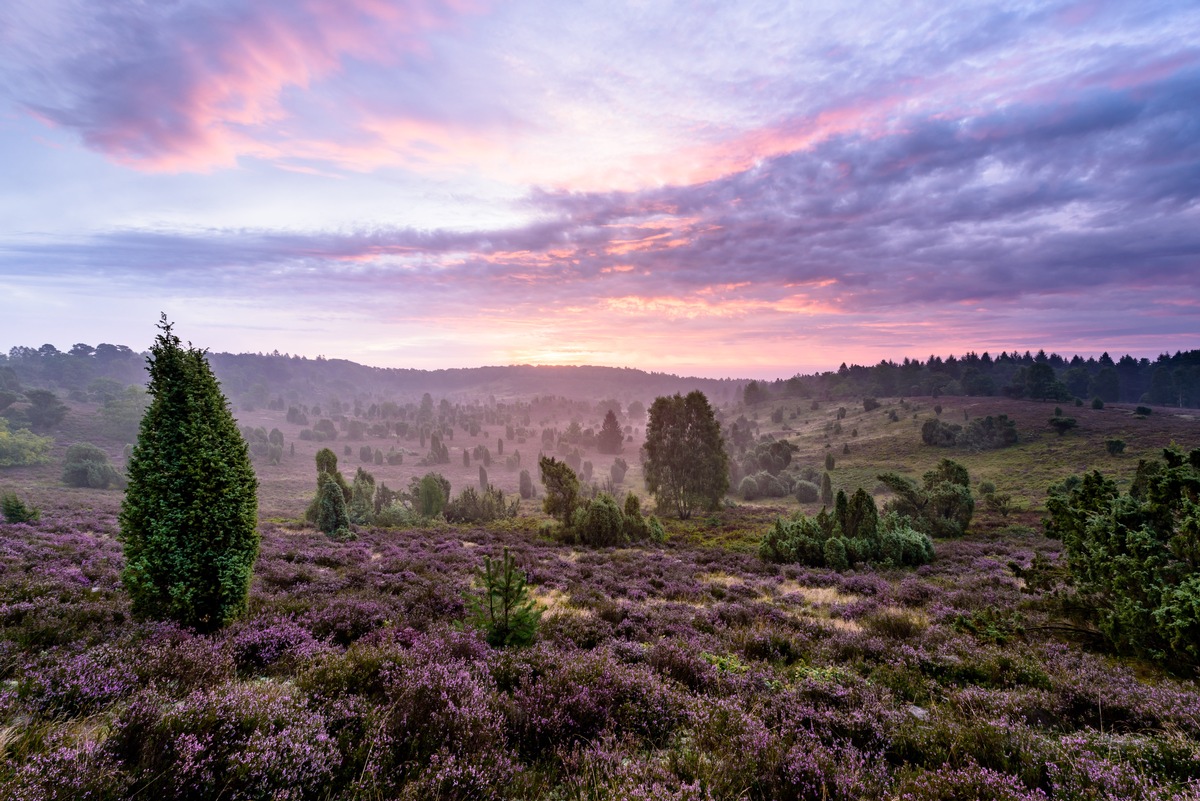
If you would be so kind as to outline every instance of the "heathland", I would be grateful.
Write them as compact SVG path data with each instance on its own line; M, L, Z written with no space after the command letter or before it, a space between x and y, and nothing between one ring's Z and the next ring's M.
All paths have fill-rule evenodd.
M1158 403L1151 364L1131 401L1068 392L1070 362L1045 371L1016 363L992 390L1021 386L1007 395L963 395L923 367L906 387L851 374L774 385L708 381L587 367L572 384L569 367L519 372L479 375L391 376L344 364L319 382L281 356L291 374L217 372L254 459L261 544L244 617L211 634L134 615L120 576L125 562L117 519L145 373L75 377L10 369L7 433L23 433L31 458L0 470L0 493L40 512L33 521L0 523L0 796L8 798L330 798L731 799L1176 798L1200 793L1200 691L1188 662L1130 650L1114 639L1069 568L1064 541L1046 536L1049 491L1095 469L1129 491L1166 447L1200 448L1200 411ZM948 458L966 469L974 512L962 535L933 537L933 561L916 567L867 558L850 567L767 561L759 546L778 521L812 520L861 488L883 509L897 497L888 473L918 481ZM646 492L641 451L655 397L695 389L708 394L728 452L730 493L682 521ZM582 505L607 492L657 520L663 532L599 547L544 513L538 456L559 458L579 476ZM486 559L501 563L507 550L540 614L530 644L497 642L478 613ZM350 494L371 478L372 506L350 503L344 536L326 536L305 515L318 490L317 453L333 452ZM505 494L488 521L444 510L469 487L483 497L489 486ZM421 478L434 473L450 485L436 514L422 508ZM1190 366L1173 365L1171 391L1190 392ZM619 443L603 436L609 411L619 427Z

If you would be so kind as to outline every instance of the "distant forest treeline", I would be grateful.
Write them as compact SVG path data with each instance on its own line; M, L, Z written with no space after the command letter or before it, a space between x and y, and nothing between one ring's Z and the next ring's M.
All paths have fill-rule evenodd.
M987 353L922 360L883 361L874 366L844 365L835 371L768 382L751 381L744 388L744 400L749 404L785 397L818 397L822 398L930 396L947 395L986 396L998 395L1039 400L1099 399L1105 402L1150 403L1160 406L1200 407L1200 350L1160 355L1155 361L1126 355L1115 361L1108 354L1086 359L1076 355L1069 360L1057 354L1003 352L994 358Z
M207 357L227 397L242 408L264 407L277 398L295 402L328 404L335 400L371 399L417 401L426 393L455 400L470 401L489 397L499 400L538 396L590 399L611 398L624 402L649 401L658 396L701 390L717 404L741 400L745 380L694 378L628 368L585 366L533 366L527 365L431 370L368 367L346 360L271 354L210 353ZM90 396L92 383L98 380L145 385L145 356L125 346L103 343L94 347L81 343L64 352L49 344L37 348L18 346L0 356L0 370L10 368L21 385L41 387Z
M922 360L884 361L872 366L844 365L834 371L770 381L684 377L629 368L582 366L506 366L428 370L369 367L345 360L270 354L209 353L209 359L226 395L244 409L267 405L273 400L313 402L375 398L416 401L425 393L464 400L551 396L585 399L612 398L628 402L700 389L717 405L744 400L748 404L793 397L838 398L957 395L1010 397L1068 401L1074 398L1200 408L1200 349L1150 359L1124 356L1115 361L1106 353L1097 359L1028 352L937 357ZM23 385L56 389L84 397L97 379L137 385L145 384L145 356L125 346L103 343L94 347L81 343L64 352L49 344L37 348L18 346L0 356L0 371L8 372Z

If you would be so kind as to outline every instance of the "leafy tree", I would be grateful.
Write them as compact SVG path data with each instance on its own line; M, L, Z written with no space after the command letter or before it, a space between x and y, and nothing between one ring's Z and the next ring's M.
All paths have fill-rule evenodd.
M605 417L600 432L597 438L597 448L600 453L611 454L616 454L621 451L624 438L622 430L614 413L610 408Z
M140 433L128 467L128 487L120 514L120 536L127 561L121 577L131 596L133 613L139 617L165 617L202 631L214 631L245 612L253 566L258 553L256 480L245 445L203 351L180 344L164 314L148 360L150 405L142 419Z
M535 640L542 611L531 597L524 573L517 569L514 561L506 547L499 563L485 556L484 566L477 574L483 593L467 598L472 623L485 631L488 644L496 648L527 646Z
M144 390L137 386L129 386L105 401L99 412L101 420L101 429L106 437L123 442L133 442L137 438L141 421L149 402L149 398Z
M565 526L569 526L578 501L579 489L578 478L569 465L554 458L542 456L539 461L541 479L546 491L542 509L549 515L556 518Z
M359 467L351 487L351 498L346 508L350 522L360 525L367 525L373 522L375 508L374 501L376 483L373 475Z
M48 454L54 438L38 436L24 429L10 431L7 420L0 418L0 468L5 467L46 463L49 459Z
M105 489L111 486L123 487L125 483L123 478L110 463L107 453L92 443L75 443L67 449L61 481L69 486Z
M25 395L30 405L23 413L33 431L46 432L63 421L69 408L52 392L44 389L26 390Z
M705 395L697 389L686 396L657 397L650 408L644 448L644 465L646 484L661 506L672 508L680 519L688 519L696 508L714 509L729 489L729 473L728 460L720 426Z
M1119 650L1194 670L1200 661L1200 448L1187 453L1173 447L1163 450L1163 460L1142 461L1128 493L1122 495L1114 482L1096 471L1053 488L1047 503L1046 533L1061 539L1066 549L1068 569L1088 608L1094 609L1099 627Z

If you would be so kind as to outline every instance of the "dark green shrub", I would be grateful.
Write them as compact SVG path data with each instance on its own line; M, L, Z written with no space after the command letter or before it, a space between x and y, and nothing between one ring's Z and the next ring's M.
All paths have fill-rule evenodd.
M48 453L54 441L52 437L41 437L23 429L10 431L7 420L0 416L0 468L14 466L40 464L48 461Z
M133 613L139 617L166 617L205 632L220 628L245 611L253 566L258 553L256 480L244 442L202 350L183 348L164 315L148 360L150 405L142 419L141 430L128 467L128 489L118 518L126 562L121 578L131 597Z
M350 522L345 499L340 488L330 473L322 472L318 474L318 490L315 502L316 511L315 522L318 529L335 540L344 541L353 537L349 527Z
M580 543L595 547L617 546L629 542L625 530L624 514L614 498L606 492L601 494L576 510L573 520L574 533Z
M1094 410L1101 410L1105 407L1105 402L1098 396L1094 396L1091 401L1091 408Z
M578 500L579 488L578 478L569 465L554 458L544 456L539 458L539 466L542 482L546 490L543 506L545 513L556 518L565 525L569 525L573 517Z
M105 451L91 443L77 443L70 446L66 453L61 479L67 486L103 489L114 486L119 488L125 486L125 480L111 464Z
M826 453L824 460L824 466L826 471L832 471L835 467L835 459L832 453Z
M468 602L472 623L486 632L486 640L494 647L514 647L531 645L536 637L542 611L530 595L524 574L516 568L514 560L505 547L501 561L497 564L489 557L485 557L484 567L478 571L477 578L482 590L482 594L469 596Z
M414 495L414 506L422 517L429 518L437 517L442 511L448 501L449 491L449 482L439 474L433 473L428 473L419 480Z
M528 470L522 469L520 473L519 482L519 493L522 499L529 499L533 497L534 491L534 486L530 474Z
M881 403L876 399L872 397L863 397L863 406L865 411L869 412L879 408Z
M936 469L923 475L923 486L919 486L911 480L893 473L880 474L879 480L895 493L895 497L886 508L910 519L914 528L933 537L961 536L968 527L974 511L974 499L971 493L967 471L962 465L944 458Z
M1135 410L1136 415L1144 416L1148 416L1152 414L1152 408L1142 405L1138 405Z
M1194 669L1200 662L1200 562L1197 558L1197 539L1200 528L1200 509L1195 500L1200 494L1200 448L1186 454L1175 447L1164 449L1162 461L1142 461L1128 494L1119 493L1116 484L1096 471L1052 489L1047 505L1046 533L1062 539L1067 553L1067 566L1086 605L1094 610L1099 628L1119 650Z
M0 499L0 512L7 523L29 523L36 522L40 517L40 511L32 506L27 506L16 494L6 493Z
M1123 439L1118 438L1106 440L1105 444L1108 454L1113 455L1120 455L1125 451L1126 443Z
M472 487L465 488L457 497L446 504L443 513L447 521L455 523L468 523L475 524L516 517L519 506L519 499L513 499L511 503L507 502L502 491L490 486L481 492Z
M1059 436L1063 436L1068 431L1077 426L1077 420L1073 418L1057 416L1049 419L1048 424L1055 429Z
M828 472L824 472L821 481L821 492L820 499L822 503L827 506L832 505L834 499L831 478Z
M794 488L796 500L800 503L812 503L818 501L820 497L820 488L815 484L811 482L802 480L796 482Z

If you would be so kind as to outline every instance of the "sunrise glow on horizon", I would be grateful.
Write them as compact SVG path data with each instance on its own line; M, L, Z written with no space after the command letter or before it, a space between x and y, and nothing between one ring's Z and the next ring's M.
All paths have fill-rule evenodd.
M0 346L110 342L145 348L163 311L185 338L214 351L283 352L423 369L509 364L598 364L712 377L771 378L906 357L1024 350L1146 356L1200 346L1200 6L1191 2L778 3L579 3L393 0L184 0L168 3L15 0L0 16Z

